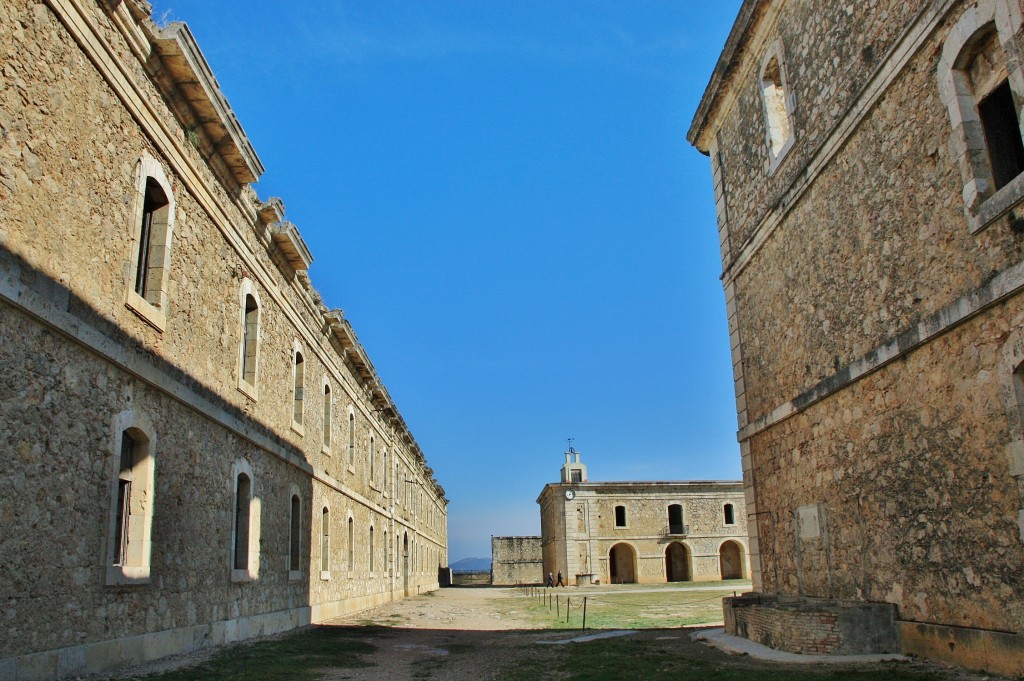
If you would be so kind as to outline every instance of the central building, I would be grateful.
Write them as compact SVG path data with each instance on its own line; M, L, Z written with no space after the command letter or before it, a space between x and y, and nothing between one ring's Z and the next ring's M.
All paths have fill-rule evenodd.
M561 573L566 583L652 583L680 581L702 581L749 578L746 514L741 481L590 482L578 451L566 452L560 482L545 485L536 502L541 506L541 545L544 575Z

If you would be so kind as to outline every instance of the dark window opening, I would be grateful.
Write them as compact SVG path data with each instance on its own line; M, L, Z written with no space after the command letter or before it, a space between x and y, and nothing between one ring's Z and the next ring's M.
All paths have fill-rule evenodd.
M578 470L571 470L570 473L571 483L578 483L582 482L582 471Z
M724 509L724 521L726 525L731 525L735 523L734 508L732 504L725 504Z
M615 506L615 525L618 527L624 527L626 524L626 508L623 506Z
M683 517L682 506L678 504L673 504L668 507L669 534L684 534L683 523Z
M249 477L244 474L240 474L237 479L236 492L235 527L234 569L248 569L249 547L249 523L251 484Z
M147 178L139 242L138 260L135 283L135 292L142 297L147 299L147 293L154 288L149 280L151 276L151 257L153 250L153 236L154 217L161 208L168 205L168 201L159 184L153 178Z
M289 569L295 571L300 570L300 557L301 505L298 495L293 495L291 501L290 534L289 559Z
M1024 143L1022 143L1016 108L1008 81L1005 81L978 103L978 112L982 123L996 190L1005 186L1024 170Z

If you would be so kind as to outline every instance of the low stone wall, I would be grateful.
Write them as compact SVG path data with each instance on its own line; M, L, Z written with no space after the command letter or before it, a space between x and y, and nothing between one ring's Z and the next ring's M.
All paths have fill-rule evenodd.
M737 635L776 649L805 654L848 654L895 653L900 651L895 605L886 603L871 603L805 598L791 598L752 593L736 597L726 597L723 602L726 633Z
M489 571L467 572L454 571L452 576L453 586L468 586L487 585L491 584L491 574Z

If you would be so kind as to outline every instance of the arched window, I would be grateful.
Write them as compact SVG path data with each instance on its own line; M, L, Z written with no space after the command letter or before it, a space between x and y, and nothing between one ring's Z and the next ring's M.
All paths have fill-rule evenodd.
M350 409L348 417L348 462L349 466L354 465L355 435L354 416L354 412Z
M766 53L762 63L760 75L760 87L765 118L766 132L766 141L769 148L769 171L772 171L792 145L794 137L794 129L792 121L793 99L788 91L785 68L782 59L781 42L776 42Z
M259 324L259 306L255 297L251 294L245 294L243 322L242 367L242 380L255 387L256 379L257 344Z
M135 191L132 214L133 245L130 281L125 303L157 328L162 330L166 322L167 289L175 208L171 186L160 163L147 153L140 160L136 168Z
M680 535L685 534L683 519L683 507L679 504L672 504L668 506L668 516L669 534L674 535Z
M233 466L233 521L232 526L231 577L232 581L247 581L258 578L259 562L259 500L254 493L254 479L251 465L244 459L238 459Z
M616 505L614 510L615 522L615 527L626 527L627 523L626 508L624 505Z
M371 434L369 441L369 478L372 484L375 482L376 459L375 444L375 437Z
M371 525L369 529L369 570L372 574L375 570L375 557L374 534L374 527Z
M723 508L724 522L725 525L735 525L734 507L732 503L726 503Z
M293 420L294 424L301 426L303 417L304 385L304 359L300 350L296 349L294 356L294 370L293 379L294 383L293 416Z
M938 67L939 92L950 116L952 140L948 146L953 152L964 182L962 194L971 232L977 231L1003 214L1004 207L1024 198L1024 182L1013 182L1024 170L1024 154L1017 103L1024 93L1014 91L1014 82L1020 82L1020 56L1014 36L1021 30L1021 12L1011 9L1008 0L980 0L963 13L947 35ZM990 207L985 204L996 192L1010 193Z
M115 430L117 437L112 456L111 512L109 517L107 585L143 584L149 582L154 482L154 447L151 428L145 420L128 411L115 417Z
M289 552L289 571L301 571L301 501L297 494L291 495L290 519Z
M244 473L239 473L236 479L235 496L233 566L235 570L247 570L249 563L249 540L251 496L252 486L250 477Z
M321 573L329 573L330 569L330 513L329 508L325 506L322 510L321 537L321 543L320 547L321 555Z
M354 529L353 518L349 517L347 525L347 538L348 560L348 571L351 573L354 569Z
M385 530L383 536L384 560L385 560L384 571L390 574L391 566L391 553L387 530Z
M331 446L331 434L332 426L331 422L332 412L332 398L330 385L326 381L323 387L324 391L323 396L323 446L324 450L329 450Z

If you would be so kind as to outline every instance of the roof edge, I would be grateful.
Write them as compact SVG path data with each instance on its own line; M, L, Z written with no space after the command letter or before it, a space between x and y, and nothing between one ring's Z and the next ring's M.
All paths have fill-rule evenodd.
M686 136L687 141L706 155L709 149L700 147L700 138L706 128L719 97L719 91L728 81L736 64L737 53L744 47L750 34L749 30L771 0L743 0L743 2L696 111Z

